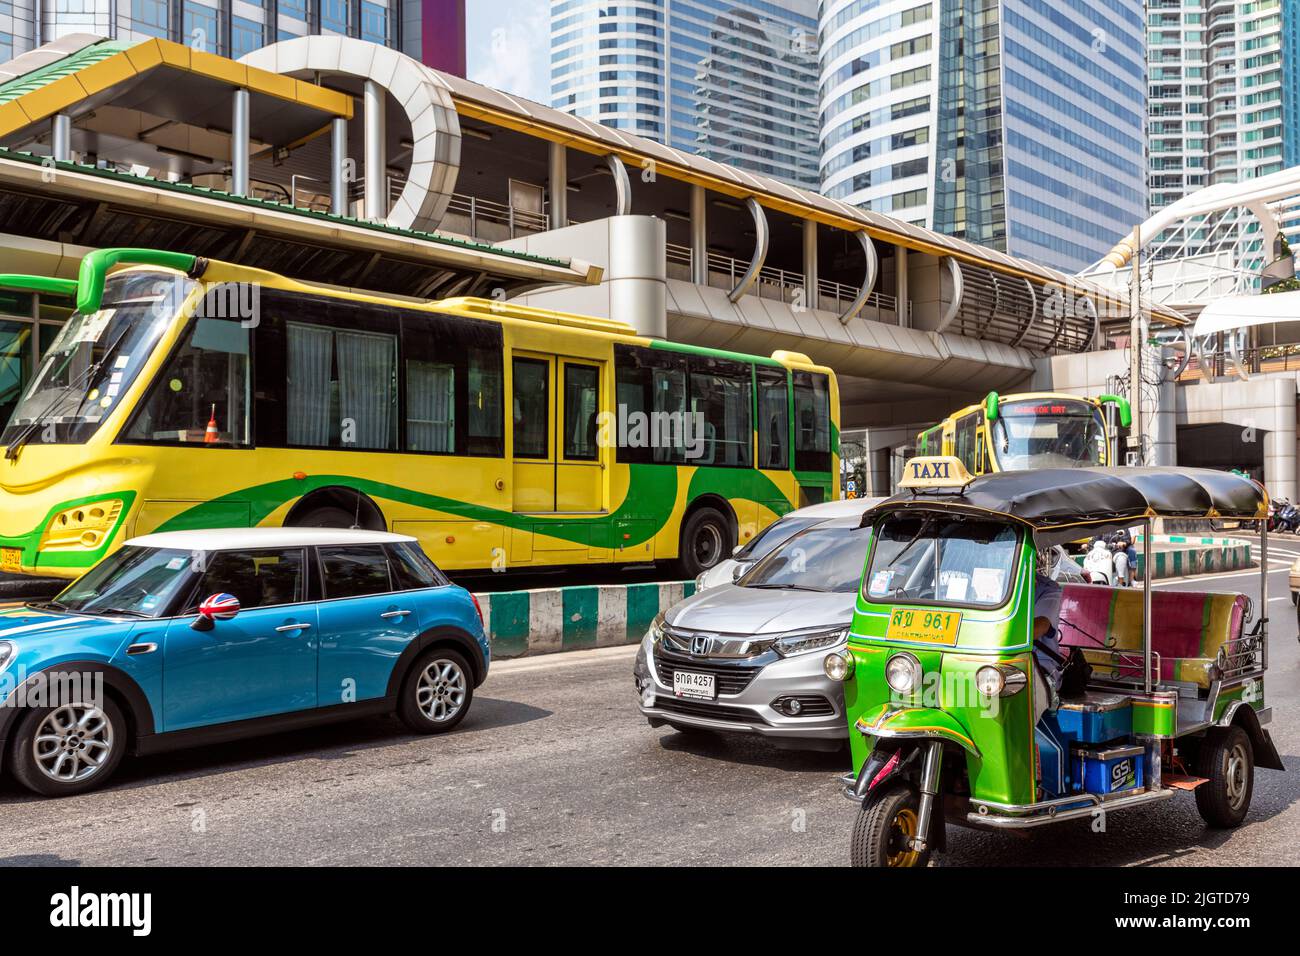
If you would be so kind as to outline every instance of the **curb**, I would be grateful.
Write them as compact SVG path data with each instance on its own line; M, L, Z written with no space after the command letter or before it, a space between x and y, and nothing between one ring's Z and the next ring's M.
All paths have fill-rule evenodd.
M481 608L494 660L638 643L657 614L696 592L694 582L651 582L625 585L596 585L475 594Z
M1157 551L1153 554L1154 574L1152 580L1225 571L1243 570L1254 566L1250 543L1231 539L1208 537L1192 537L1176 535L1153 535L1153 544L1176 544L1193 546ZM1140 576L1144 571L1143 555L1139 548L1136 571Z

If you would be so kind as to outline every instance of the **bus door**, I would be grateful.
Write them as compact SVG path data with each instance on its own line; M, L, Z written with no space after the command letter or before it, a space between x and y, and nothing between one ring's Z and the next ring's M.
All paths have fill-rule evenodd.
M600 408L602 365L594 361L563 359L559 361L560 405L556 419L558 434L554 509L559 512L588 513L604 511L604 454L608 451L598 446L598 416Z
M515 352L512 356L513 476L513 510L517 512L554 512L556 508L555 408L557 404L554 383L556 362L554 357Z
M987 444L989 432L988 423L981 412L977 422L975 437L975 470L972 474L981 475L993 470L989 461L989 448Z

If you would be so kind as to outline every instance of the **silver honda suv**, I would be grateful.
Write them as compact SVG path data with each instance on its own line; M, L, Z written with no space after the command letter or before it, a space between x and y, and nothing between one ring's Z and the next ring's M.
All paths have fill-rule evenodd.
M860 517L826 520L796 534L759 561L734 583L720 585L678 603L656 619L642 643L633 667L640 709L652 726L729 731L762 735L780 746L801 749L836 750L848 739L841 684L827 679L821 665L826 652L847 642L870 531L859 527Z

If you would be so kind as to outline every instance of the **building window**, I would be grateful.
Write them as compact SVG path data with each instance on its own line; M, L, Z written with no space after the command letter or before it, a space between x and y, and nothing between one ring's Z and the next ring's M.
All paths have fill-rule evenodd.
M379 44L386 44L388 40L388 10L374 3L364 0L361 4L361 12L360 35L362 39Z
M321 0L320 13L322 30L344 35L348 34L350 3L346 0Z
M132 20L131 29L136 32L163 38L167 38L169 25L167 0L131 0L131 12Z
M277 6L278 14L294 19L306 22L308 18L307 0L280 0Z
M233 59L238 59L264 45L264 25L260 23L238 16L232 16L231 43L231 55Z
M182 41L189 47L203 52L220 53L220 40L219 15L216 9L191 0L185 0L182 10L183 16Z

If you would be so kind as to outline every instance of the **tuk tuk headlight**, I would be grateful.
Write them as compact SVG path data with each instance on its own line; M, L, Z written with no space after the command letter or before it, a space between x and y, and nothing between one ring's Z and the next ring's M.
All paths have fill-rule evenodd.
M1011 697L1027 686L1027 678L1024 672L1010 665L987 665L976 670L975 683L978 693L985 697Z
M824 659L823 666L824 672L829 679L838 682L848 681L853 676L853 657L847 649L841 649L828 654Z
M896 694L909 694L919 687L922 677L922 668L918 659L910 653L902 652L891 657L886 663L885 674L887 684Z

